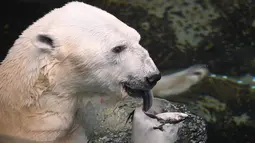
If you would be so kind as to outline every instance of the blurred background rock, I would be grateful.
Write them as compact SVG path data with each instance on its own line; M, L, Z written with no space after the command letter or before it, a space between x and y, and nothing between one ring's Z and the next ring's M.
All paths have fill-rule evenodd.
M253 75L255 71L255 2L251 0L149 0L83 0L83 2L97 6L113 14L118 18L137 30L142 35L141 43L149 52L151 56L160 70L169 73L173 70L181 69L196 64L207 64L209 69L213 74L194 87L189 91L177 97L167 97L168 100L184 103L189 106L190 110L202 117L207 121L208 138L209 143L219 142L244 143L255 143L255 97ZM0 60L3 60L9 49L22 31L33 22L54 8L62 6L67 0L8 0L1 2L1 25L2 29L1 36L1 49Z

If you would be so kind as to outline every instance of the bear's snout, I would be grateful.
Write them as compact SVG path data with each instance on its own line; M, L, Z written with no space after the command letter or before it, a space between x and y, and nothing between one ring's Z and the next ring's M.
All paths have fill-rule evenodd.
M161 73L157 70L156 72L150 73L142 77L130 75L129 74L128 79L125 83L124 81L125 85L126 85L131 88L134 89L147 90L151 90L157 83L161 78Z
M150 86L153 87L155 86L157 82L161 79L161 74L159 71L158 73L152 74L149 76L145 77L146 80L144 81L147 81Z

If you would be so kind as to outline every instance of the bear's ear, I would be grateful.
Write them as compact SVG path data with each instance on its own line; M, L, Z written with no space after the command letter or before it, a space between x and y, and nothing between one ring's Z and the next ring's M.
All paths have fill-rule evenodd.
M39 34L35 37L34 41L33 41L35 46L43 51L48 52L52 51L56 46L56 42L54 38L52 38L54 37L48 34Z

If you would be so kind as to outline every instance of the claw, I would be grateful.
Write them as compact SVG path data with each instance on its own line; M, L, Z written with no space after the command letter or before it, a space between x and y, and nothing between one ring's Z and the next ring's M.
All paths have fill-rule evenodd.
M125 124L127 124L127 123L130 119L132 123L133 120L133 116L134 117L135 110L133 110L128 116L128 117Z
M164 131L163 126L166 124L162 124L156 127L153 127L153 129L158 129L162 131Z
M156 115L144 112L146 113L144 114L151 118L155 119L161 123L164 122L164 119L161 118L156 116Z

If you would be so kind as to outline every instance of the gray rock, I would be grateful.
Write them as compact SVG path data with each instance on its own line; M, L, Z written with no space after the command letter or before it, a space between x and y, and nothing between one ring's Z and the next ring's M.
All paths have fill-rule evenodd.
M141 106L141 100L136 99L129 97L120 102L115 106L104 103L100 104L100 103L90 103L85 107L85 111L90 111L88 112L79 112L85 118L84 125L87 128L86 133L91 143L131 143L132 128L132 124L133 123L129 122L125 124L129 114L137 107ZM189 114L189 118L177 124L173 125L174 127L179 129L175 134L171 135L176 138L175 143L202 143L206 142L207 138L205 123L201 118L197 116L192 114L187 110L185 106L175 103L171 103L163 99L155 98L153 102L154 102L152 107L148 112L155 114L166 112L180 112L184 113ZM170 140L169 143L173 143Z

